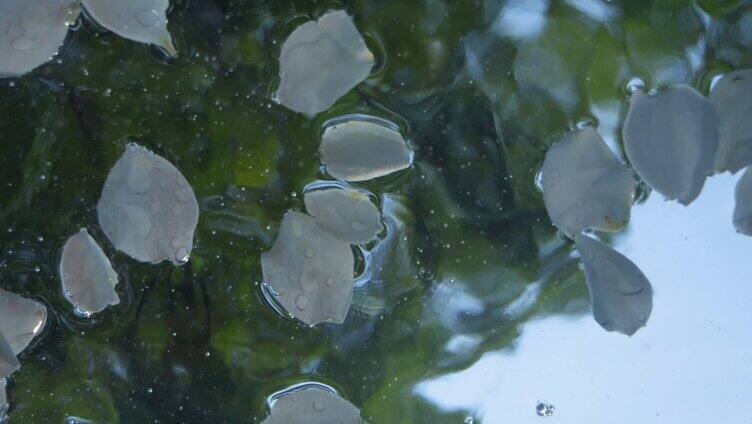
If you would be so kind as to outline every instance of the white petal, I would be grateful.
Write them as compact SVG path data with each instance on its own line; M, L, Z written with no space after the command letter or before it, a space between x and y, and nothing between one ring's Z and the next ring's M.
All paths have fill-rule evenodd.
M547 151L542 169L543 191L544 202L549 215L556 226L570 238L586 229L591 228L607 231L618 231L629 218L631 206L634 198L635 181L630 170L616 160L594 128L588 127L584 129L567 133Z
M601 326L608 331L615 331L630 336L634 334L639 328L644 327L651 313L653 292L650 283L641 271L630 260L601 242L579 233L575 239L584 269L594 317Z
M735 197L736 203L733 215L733 224L738 232L745 235L752 236L752 167L748 167L736 184Z
M1 0L0 5L0 78L20 76L51 60L58 52L59 48L63 45L70 25L76 20L80 10L75 0Z
M20 369L20 364L12 348L2 333L0 333L0 379L4 379Z
M295 29L283 44L280 59L280 86L276 94L276 101L294 111L313 115L328 109L341 97L367 78L374 63L374 56L369 50L350 17L345 11L334 11L326 14L317 21L310 21Z
M311 217L301 213L292 211L287 213L283 218L277 239L271 249L260 256L264 280L275 301L290 315L311 326L323 322L342 323L347 315L352 298L354 275L354 258L350 246L319 227Z
M97 208L100 225L110 240L117 249L142 262L158 263L165 260L170 260L178 266L187 262L193 245L193 237L198 221L199 210L197 200L191 187L180 171L163 158L136 144L128 144L125 152L112 169L106 180Z
M346 181L364 181L384 176L410 167L412 163L412 154L401 134L391 127L374 122L354 119L330 126L324 132L320 149L322 163L326 166L326 171L334 177Z
M264 420L263 424L359 424L364 423L360 416L360 411L349 402L330 390L313 386L292 390L274 401L270 415Z
M711 103L691 87L684 85L676 85L654 94L646 94L638 90L632 96L628 113L623 127L623 137L625 152L632 166L639 176L652 188L672 200L675 199L686 206L700 194L706 178L712 170L718 145L718 132L719 120Z
M734 173L747 166L752 164L752 69L747 69L726 74L714 87L709 97L720 119L720 139L714 169L719 172L728 171Z
M171 36L167 28L168 21L166 15L170 0L81 0L88 15L95 21L102 26L120 36L138 42L160 46L171 56L176 56L177 52L173 44Z
M120 300L114 288L118 283L118 277L109 260L101 248L85 229L81 229L78 233L70 237L64 245L59 271L65 298L73 305L77 312L87 316L100 312L109 306L119 304Z
M42 332L46 324L47 316L47 310L44 305L36 301L6 291L0 290L0 333L2 333L10 344L15 354L22 352L31 342L34 338Z
M2 420L4 416L7 409L7 403L6 384L6 380L4 379L0 379L0 420Z
M343 188L327 188L311 190L305 193L304 200L307 212L314 218L319 226L341 240L353 244L363 244L374 240L383 228L381 221L381 214L368 195L358 190Z

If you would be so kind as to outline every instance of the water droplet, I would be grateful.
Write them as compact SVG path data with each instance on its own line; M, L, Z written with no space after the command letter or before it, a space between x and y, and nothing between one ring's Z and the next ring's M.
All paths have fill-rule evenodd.
M136 13L136 18L144 27L151 28L156 26L160 22L160 17L157 11L152 9L153 10L145 9L147 10L142 10Z
M538 416L543 417L548 417L553 415L555 410L555 406L544 401L539 401L536 406L536 412Z
M334 279L331 277L330 277L325 280L325 284L329 287L332 287L334 284Z
M644 90L645 84L644 80L639 77L633 77L628 81L626 85L625 90L628 96L631 96L635 91L640 90Z
M183 247L180 248L176 250L175 260L178 265L182 265L188 262L189 258L189 253L187 248Z
M26 51L32 48L34 43L30 37L22 35L12 41L12 49L19 51Z
M309 259L314 257L314 252L312 248L307 248L304 253L305 257Z
M322 401L318 400L317 400L313 402L313 406L314 410L319 411L319 412L324 411L325 407L324 403Z
M303 294L299 294L295 300L295 304L298 309L302 311L306 309L310 305L310 301L307 295Z
M470 416L469 416L464 419L464 424L474 424L474 418Z

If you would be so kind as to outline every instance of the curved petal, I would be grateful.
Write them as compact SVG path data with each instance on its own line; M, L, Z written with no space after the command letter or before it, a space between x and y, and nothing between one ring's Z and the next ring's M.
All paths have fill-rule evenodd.
M120 300L114 288L118 283L118 276L104 252L94 239L90 236L87 230L82 228L79 232L68 239L64 246L59 271L65 298L75 307L76 311L87 317L99 312L111 305L118 305Z
M178 55L173 43L172 38L167 28L168 21L166 14L169 7L169 0L81 0L88 15L95 21L102 26L120 36L137 42L156 45L162 47L172 58Z
M4 379L20 369L20 364L11 346L4 336L4 335L0 333L0 379Z
M601 242L585 235L578 234L575 239L584 269L594 317L601 326L608 331L615 331L630 336L646 324L652 310L652 300L653 294L651 284L640 270L630 260Z
M168 259L176 265L184 264L188 259L192 249L194 233L197 225L199 212L197 200L191 187L179 170L163 158L136 144L129 144L124 153L111 170L106 181L97 207L99 223L115 248L142 262L158 263Z
M719 120L711 103L691 87L684 85L676 85L654 94L646 94L638 90L632 96L623 129L623 137L625 152L632 166L639 176L651 187L671 200L675 199L686 206L700 194L706 178L712 170L718 145L718 132Z
M744 173L737 183L735 191L735 209L733 215L733 223L737 231L742 234L752 236L752 167L749 167Z
M4 335L11 347L14 353L18 354L28 347L32 340L43 331L46 324L47 316L47 310L45 306L37 301L31 300L10 292L0 290L0 332Z
M363 244L374 240L383 228L381 221L381 214L368 195L354 189L336 188L310 190L304 194L304 200L307 212L312 216L320 227L341 240L353 244Z
M20 76L51 60L58 52L59 48L63 45L70 25L76 20L80 12L76 0L2 0L0 4L0 78Z
M286 394L276 399L272 406L270 415L264 420L262 424L360 424L364 422L360 417L360 412L356 407L332 391L313 385L291 390Z
M310 216L293 211L287 213L283 218L277 239L271 249L261 255L261 261L264 283L270 291L275 301L290 315L311 326L323 322L343 323L352 301L354 277L354 257L350 246L319 227Z
M384 176L411 167L413 155L402 135L397 131L389 126L369 121L353 119L330 126L324 132L320 149L322 163L326 166L326 170L331 176L346 181L364 181Z
M543 197L547 212L556 226L570 238L588 228L608 231L618 231L628 221L633 200L636 183L630 170L617 161L594 128L589 127L565 134L562 139L548 150L542 167Z
M328 109L341 97L367 78L374 63L374 57L368 48L349 15L344 11L333 11L324 15L317 21L310 21L296 28L285 41L282 47L280 58L280 86L276 94L276 101L294 111L314 115Z
M710 101L714 106L720 120L720 137L717 155L716 154L714 169L719 172L729 171L734 174L741 169L752 164L752 115L752 69L731 72L725 75L715 86L709 96Z

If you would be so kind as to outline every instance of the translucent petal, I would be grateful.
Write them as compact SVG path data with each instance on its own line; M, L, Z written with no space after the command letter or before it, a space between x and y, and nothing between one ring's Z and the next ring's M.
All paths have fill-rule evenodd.
M4 379L20 369L20 364L11 346L2 333L0 335L0 379Z
M323 322L342 323L347 315L352 298L354 275L354 258L350 246L319 227L310 216L294 211L287 213L283 218L277 239L271 249L260 256L264 281L277 303L290 315L311 326Z
M719 120L711 103L691 87L684 85L676 85L654 94L646 94L638 90L632 96L623 129L623 137L625 152L632 166L639 176L652 188L672 200L676 199L686 206L700 194L706 178L712 170L718 145L718 132Z
M51 60L58 52L59 48L63 45L70 25L76 20L80 12L76 0L1 0L0 5L0 78L20 76Z
M341 97L367 78L374 63L374 56L369 50L349 15L344 11L333 11L324 15L317 21L310 21L295 29L283 44L280 57L280 86L276 94L276 100L293 111L313 115L328 109Z
M629 218L631 205L634 199L635 181L630 170L617 161L594 128L588 127L583 129L565 134L562 139L548 150L542 169L543 189L544 202L549 215L556 226L570 238L588 228L592 228L607 231L618 231Z
M171 36L167 28L168 21L166 14L170 0L81 0L88 15L95 21L102 26L120 36L138 42L160 46L171 56L176 56L177 52L173 44Z
M59 271L65 298L75 307L77 311L85 316L100 312L109 306L119 304L120 300L114 288L118 283L118 276L102 249L83 227L79 232L68 239L64 246Z
M47 310L44 305L36 301L6 291L0 290L0 331L6 338L15 354L22 352L31 342L34 338L42 332L46 324L47 316Z
M737 183L735 193L736 203L733 218L733 222L735 227L738 232L745 235L752 236L752 167L749 167L744 173Z
M97 207L100 226L117 249L142 262L158 263L168 259L177 265L185 264L192 250L194 233L197 225L199 212L197 200L191 187L180 171L163 158L136 144L128 144L124 153L111 170L106 181Z
M332 391L314 386L309 386L298 390L292 391L276 400L273 405L269 416L264 420L263 424L359 424L364 422L360 417L360 412L355 406Z
M350 120L327 127L323 135L320 150L322 163L326 166L326 171L335 178L347 181L364 181L384 176L410 167L412 163L412 153L402 135L396 130L385 125L369 121L359 120Z
M714 87L709 97L710 101L714 106L720 120L720 139L714 167L717 172L730 171L734 173L752 164L752 116L752 69L746 69L726 74Z
M353 244L363 244L374 240L383 228L381 221L381 213L371 200L368 195L358 190L341 188L326 188L313 190L305 193L304 200L307 212L313 217L319 226L341 240Z
M647 323L652 309L652 300L653 294L651 284L637 266L624 256L599 241L579 233L575 239L584 269L594 317L601 326L608 331L615 331L630 336Z

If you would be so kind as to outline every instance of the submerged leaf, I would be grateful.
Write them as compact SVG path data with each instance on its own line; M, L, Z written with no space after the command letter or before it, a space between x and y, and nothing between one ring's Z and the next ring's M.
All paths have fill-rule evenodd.
M374 240L383 228L381 221L381 214L368 195L358 190L341 188L326 188L313 190L305 193L304 200L307 212L313 217L319 226L341 240L353 244L363 244Z
M749 166L737 183L735 191L735 197L736 203L733 215L733 224L738 232L745 235L752 236L752 167Z
M276 399L272 406L270 415L264 420L262 424L360 424L364 422L360 416L360 411L349 402L330 390L312 385L297 389L293 389L287 394Z
M158 263L168 259L178 266L187 262L193 246L193 237L198 221L199 210L197 200L191 187L179 170L163 158L136 144L128 144L124 153L111 170L106 181L97 207L100 224L115 248L142 262Z
M717 155L716 154L714 169L719 172L729 171L735 173L747 166L752 164L752 69L731 72L725 75L715 86L709 96L710 101L714 106L720 120L720 136Z
M119 304L120 300L114 288L118 283L118 277L109 260L99 245L89 234L87 230L82 228L79 232L68 239L64 246L59 271L65 298L85 317L103 311L107 306Z
M638 267L627 258L603 243L585 235L578 234L575 239L576 247L579 252L584 269L594 318L606 331L615 331L630 336L646 324L651 313L653 292L650 283Z
M632 166L639 176L651 187L671 200L675 199L686 206L700 194L706 178L712 170L718 145L718 132L719 120L711 103L691 87L684 85L676 85L654 94L646 94L638 90L632 96L623 129L623 137L625 152Z
M20 76L51 60L58 52L59 48L63 45L70 25L77 19L80 11L76 0L1 0L0 5L0 78Z
M293 111L313 115L328 109L341 97L368 77L374 62L374 57L368 48L349 15L344 11L333 11L324 15L317 21L310 21L296 28L285 41L282 47L280 58L280 86L276 94L277 101Z
M88 15L95 21L102 26L120 36L138 42L155 45L164 49L170 56L175 57L177 52L173 44L172 38L167 28L167 21L166 13L169 6L169 0L81 0Z
M588 127L583 129L565 134L562 139L548 150L542 167L543 197L547 212L556 226L570 238L588 228L608 231L616 231L622 228L629 218L631 206L634 198L635 182L631 172L616 159L593 127Z
M326 171L334 177L346 181L364 181L384 176L410 167L412 163L412 154L401 134L389 126L369 121L353 119L330 126L324 132L320 149L322 163L326 166Z
M0 332L0 379L4 379L20 369L20 364L11 346L3 334Z
M0 290L0 331L5 337L15 354L22 352L31 342L34 338L42 332L45 326L47 318L47 310L44 305L36 301L6 291Z
M264 283L269 289L276 302L290 315L311 326L324 322L342 323L346 316L352 299L354 276L354 257L350 246L319 227L311 216L293 211L287 213L283 218L277 239L271 249L261 255L261 261Z

